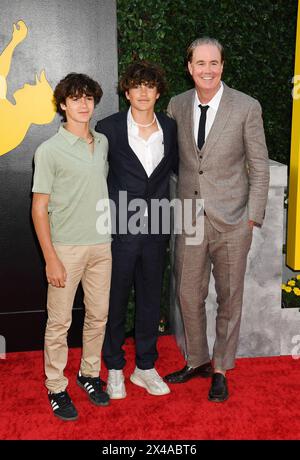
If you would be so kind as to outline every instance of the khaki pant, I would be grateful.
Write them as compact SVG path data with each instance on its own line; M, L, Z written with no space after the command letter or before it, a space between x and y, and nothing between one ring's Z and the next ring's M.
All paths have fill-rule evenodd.
M64 375L64 370L66 366L68 356L67 335L72 319L72 308L74 299L79 282L81 281L84 293L85 315L83 330L83 344L80 368L82 375L98 378L101 364L101 353L108 313L109 297L111 274L111 243L86 246L54 245L57 253L67 272L67 280L64 288L59 288L49 285L47 303L48 318L45 335L45 349L44 353L45 361L46 386L49 391L57 393L65 390L68 384L68 380Z

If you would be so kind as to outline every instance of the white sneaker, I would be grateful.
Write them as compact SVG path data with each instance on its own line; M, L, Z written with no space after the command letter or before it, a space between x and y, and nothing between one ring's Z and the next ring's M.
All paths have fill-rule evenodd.
M108 375L107 386L106 391L111 399L122 399L126 397L126 391L124 381L124 375L122 370L118 370L113 369L109 370Z
M162 379L157 372L155 368L147 370L142 370L136 367L133 374L130 377L131 382L137 385L146 389L149 394L154 395L164 395L170 393L170 390L168 386Z

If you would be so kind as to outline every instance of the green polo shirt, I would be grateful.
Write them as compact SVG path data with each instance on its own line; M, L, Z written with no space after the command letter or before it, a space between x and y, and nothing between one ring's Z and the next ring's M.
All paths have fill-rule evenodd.
M108 171L107 155L108 149L108 142L105 136L92 130L94 138L94 153L90 152L88 145L83 139L71 133L61 126L58 133L40 145L37 150L34 157L35 167L33 187L32 191L36 193L50 194L48 209L52 242L67 245L90 245L110 242L110 213L107 205L108 193L106 180Z

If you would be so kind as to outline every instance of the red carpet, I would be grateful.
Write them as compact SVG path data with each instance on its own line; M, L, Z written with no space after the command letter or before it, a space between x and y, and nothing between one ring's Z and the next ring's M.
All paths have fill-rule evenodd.
M231 440L269 440L300 439L300 361L288 356L267 358L248 358L238 359L235 370L228 372L230 399L224 403L212 403L207 400L210 379L194 379L184 385L171 385L171 393L165 396L157 397L149 395L142 389L132 384L128 378L134 367L134 350L132 338L126 342L127 364L125 371L128 397L123 400L115 400L107 407L97 407L90 404L85 393L75 383L76 375L80 360L80 349L71 349L69 355L69 364L66 374L70 380L69 392L79 412L79 420L75 422L63 422L53 416L43 384L43 352L9 353L6 360L0 360L0 387L1 397L0 440L88 440L92 439L101 440ZM158 371L162 374L181 368L184 362L172 336L162 336L159 340L159 347L160 358L157 364ZM107 373L104 367L100 377L106 379Z

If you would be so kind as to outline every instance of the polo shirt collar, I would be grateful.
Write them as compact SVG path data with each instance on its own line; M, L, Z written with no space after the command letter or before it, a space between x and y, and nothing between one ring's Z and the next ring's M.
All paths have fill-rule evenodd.
M73 145L79 140L84 140L78 136L75 135L69 131L64 128L64 125L61 125L58 132L71 144L69 145ZM95 141L96 142L100 142L101 138L101 136L99 133L92 129L90 129L91 132L94 137Z
M90 131L93 135L95 140L95 142L101 142L101 137L102 135L94 130L95 129L90 129Z

